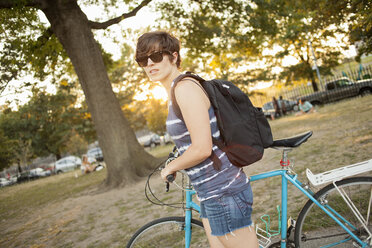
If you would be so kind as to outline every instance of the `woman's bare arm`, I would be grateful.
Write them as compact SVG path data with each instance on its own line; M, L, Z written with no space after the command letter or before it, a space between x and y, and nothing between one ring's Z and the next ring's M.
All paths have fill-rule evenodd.
M191 146L179 157L168 165L162 172L163 180L168 174L172 174L177 171L195 166L209 157L212 151L212 138L208 110L210 106L210 103L208 98L201 88L195 83L186 80L184 81L180 81L175 89L175 96L191 138Z

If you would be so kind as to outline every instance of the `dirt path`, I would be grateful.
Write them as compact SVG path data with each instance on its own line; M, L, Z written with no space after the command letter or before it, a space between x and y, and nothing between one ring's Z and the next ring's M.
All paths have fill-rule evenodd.
M118 241L120 241L119 236L123 235L125 230L126 221L131 214L131 211L124 211L131 206L130 199L136 199L135 194L140 198L132 203L137 204L142 201L142 187L139 186L144 182L139 182L138 184L125 188L113 190L98 194L96 189L84 192L77 197L67 199L61 202L49 204L39 209L34 209L31 214L21 219L10 219L6 223L2 223L2 229L6 231L1 240L2 247L87 247L95 243L100 243L112 240L114 234L118 236ZM8 237L5 241L4 237Z

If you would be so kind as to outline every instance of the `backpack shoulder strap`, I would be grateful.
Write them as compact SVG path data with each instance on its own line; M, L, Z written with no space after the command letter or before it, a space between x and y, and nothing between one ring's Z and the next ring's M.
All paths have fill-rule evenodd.
M205 81L204 79L197 75L191 73L191 72L187 72L184 74L179 75L174 81L171 90L171 96L172 106L175 113L177 117L183 120L182 114L181 112L175 96L175 89L178 83L184 79L196 83L204 92L208 97L208 95L207 93L201 85L197 84L194 80L190 79L191 78L195 79L199 82L201 83Z
M192 72L187 72L184 74L182 74L177 77L174 81L173 85L171 89L171 95L172 107L177 117L183 120L182 114L180 110L179 106L176 100L175 93L175 88L178 82L179 82L184 79L197 83L193 80L189 78L191 78L195 79L200 83L202 83L206 81L207 80L205 80L199 76L191 73ZM213 150L212 150L211 154L209 158L213 161L213 165L214 169L218 171L221 169L222 163L220 159L218 157ZM209 96L205 89L199 84L197 84L204 92L207 96L209 99ZM217 140L212 137L213 142L214 144Z

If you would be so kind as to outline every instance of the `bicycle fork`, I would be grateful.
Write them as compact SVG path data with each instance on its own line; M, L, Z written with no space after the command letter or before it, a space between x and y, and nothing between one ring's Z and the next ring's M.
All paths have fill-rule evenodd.
M196 194L197 193L193 190L191 190L191 186L190 185L187 187L186 194L186 200L185 219L185 224L184 228L185 234L185 248L190 248L192 232L191 220L192 218L192 209L194 209L199 212L200 212L200 208L199 205L198 205L192 201L192 196Z

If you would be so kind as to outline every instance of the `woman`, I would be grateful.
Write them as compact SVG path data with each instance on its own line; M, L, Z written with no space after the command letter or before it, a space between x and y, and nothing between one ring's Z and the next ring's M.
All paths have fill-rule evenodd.
M309 102L303 99L299 99L299 104L298 104L300 112L296 115L301 115L303 114L316 112L316 111L312 104Z
M272 101L274 109L275 112L272 114L271 119L274 120L275 118L280 116L280 109L279 104L275 97L272 97Z
M169 101L169 111L167 121L167 130L175 143L181 155L166 166L160 174L165 181L168 174L174 174L179 170L186 170L196 191L201 204L201 216L210 246L214 248L220 248L258 247L257 237L251 219L253 197L249 181L242 169L233 166L224 153L212 144L212 136L219 139L219 133L214 112L208 98L197 81L187 77L177 84L175 95L184 120L177 118L172 107L171 101ZM136 52L136 62L144 69L151 81L160 81L167 91L170 100L171 89L173 80L181 74L179 70L181 61L179 40L165 32L157 31L143 34L138 40ZM210 157L212 150L220 158L222 165L219 171L215 170Z
M82 164L81 169L83 173L83 174L87 174L94 171L96 167L96 166L91 164L88 160L88 159L87 155L83 155L82 158Z

